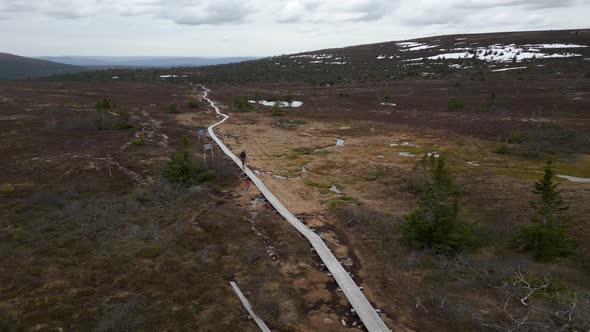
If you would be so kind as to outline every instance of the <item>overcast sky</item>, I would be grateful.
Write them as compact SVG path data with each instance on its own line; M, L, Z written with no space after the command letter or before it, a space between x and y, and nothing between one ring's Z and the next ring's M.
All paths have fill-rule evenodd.
M376 42L406 39L439 34L501 31L579 28L589 28L590 0L69 0L0 0L0 51L28 56L53 55L163 55L186 56L264 56Z

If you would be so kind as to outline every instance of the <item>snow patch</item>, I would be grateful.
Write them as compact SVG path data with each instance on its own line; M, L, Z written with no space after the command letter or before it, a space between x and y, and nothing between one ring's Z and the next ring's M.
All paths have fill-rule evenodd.
M586 178L576 177L565 175L557 175L559 178L563 178L568 180L568 181L580 183L590 183L590 178Z
M443 53L425 58L430 60L443 59L447 60L452 59L474 59L490 62L511 62L514 60L520 62L525 59L531 59L535 58L539 59L558 58L565 58L581 56L580 54L568 53L546 53L540 52L540 49L527 48L513 44L504 45L500 44L496 44L485 47L470 48L465 47L451 49L448 53ZM414 59L403 60L405 61L420 61L424 58L416 58Z
M492 70L491 72L501 72L514 70L525 69L528 67L524 66L522 67L517 67L505 68Z
M398 152L398 155L404 157L411 157L415 156L415 155L409 152Z
M301 58L318 59L329 59L333 58L333 55L331 54L304 54L300 55L295 55L288 57L293 59L297 58Z
M552 49L571 48L582 48L589 47L585 45L569 44L561 44L555 43L553 44L528 44L522 45L523 47L539 49Z
M298 101L294 101L290 103L286 101L279 101L279 107L284 107L297 108L302 106L304 102ZM270 101L262 100L258 101L252 100L248 100L248 103L254 104L258 103L264 106L271 107L275 106L277 102L275 101Z
M341 194L342 194L341 190L340 190L334 185L333 184L329 190L335 193L340 195Z
M399 42L395 44L402 48L407 48L416 47L420 46L425 45L425 44L417 42L412 41L408 42Z
M440 157L440 154L436 151L432 152L428 152L427 154L427 157L431 157L438 158Z
M440 46L441 45L429 45L424 43L416 42L400 42L395 44L401 48L401 51L415 51L428 49L433 48Z
M403 51L415 51L428 49L433 48L440 46L441 45L431 45L433 46L427 45L423 45L419 46L411 47Z

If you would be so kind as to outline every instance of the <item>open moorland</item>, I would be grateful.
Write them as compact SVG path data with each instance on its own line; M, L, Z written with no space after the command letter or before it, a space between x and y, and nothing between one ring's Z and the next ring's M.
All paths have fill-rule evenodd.
M569 326L588 327L588 283L585 277L590 271L588 202L590 198L590 185L586 182L590 176L590 120L588 114L590 81L540 80L524 84L516 78L503 76L482 82L466 80L407 81L350 86L318 87L269 85L213 88L213 98L233 112L229 122L219 129L228 145L235 151L247 150L251 158L250 164L291 211L320 232L342 260L348 260L369 297L404 329L419 330L466 328L475 329L509 329L523 323L523 317L548 330ZM460 189L461 219L472 222L479 242L477 248L451 257L434 252L412 249L401 237L399 226L416 207L421 179L413 166L425 154L445 156L452 176ZM542 178L545 160L552 160L559 175L573 176L573 182L556 176L574 221L571 231L580 245L574 257L554 263L538 263L529 255L513 249L510 242L521 226L530 222L532 211L528 203L535 198L531 188L535 179ZM244 113L236 105L234 98L254 100L258 97L267 100L293 99L304 103L299 108L280 108L256 105ZM554 289L547 289L530 298L531 303L518 301L530 290L517 278L521 273L527 281L551 277ZM447 102L454 96L460 96L465 106L461 109L449 109ZM576 318L570 321L558 315L572 307L576 303ZM492 93L497 97L493 110L486 110L486 101Z
M195 130L216 121L212 112L198 101L199 92L189 87L157 84L73 84L7 82L0 85L1 179L0 235L2 239L0 279L0 324L2 330L201 330L256 330L228 283L235 280L270 327L275 330L320 330L329 325L335 332L342 327L340 319L349 319L348 325L359 324L347 309L346 301L312 255L308 244L270 209L257 200L256 188L246 188L234 167L215 150L213 161L208 154L204 168L215 175L211 180L189 186L169 182L162 174L171 154L186 148L190 157L202 161L202 145L207 139L197 137ZM111 101L104 107L104 98Z
M0 198L0 328L10 330L257 330L227 283L235 280L265 322L276 331L333 331L366 329L307 241L277 214L236 167L216 149L203 151L210 139L195 132L221 120L204 98L202 84L211 90L208 95L230 119L214 129L234 154L247 151L247 164L289 210L320 235L388 325L395 331L584 331L590 329L590 69L590 33L586 30L555 31L443 36L292 54L236 64L195 68L109 70L55 77L42 81L0 82ZM425 230L411 228L427 219Z

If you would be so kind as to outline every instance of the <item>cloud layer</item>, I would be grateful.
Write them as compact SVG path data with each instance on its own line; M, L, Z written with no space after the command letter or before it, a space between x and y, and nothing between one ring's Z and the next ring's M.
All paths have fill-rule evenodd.
M471 14L476 14L483 10L497 9L512 10L540 11L550 8L562 8L588 2L583 0L407 0L230 0L70 0L0 0L0 15L7 17L11 15L30 14L59 19L68 19L91 18L97 15L143 16L169 20L181 25L209 25L236 24L261 21L286 24L301 23L317 23L336 24L344 22L367 22L385 19L396 20L413 24L451 24L462 21Z
M590 0L0 0L0 51L25 55L161 55L230 56L271 55L404 39L443 34L544 29L588 28L587 14L590 10Z

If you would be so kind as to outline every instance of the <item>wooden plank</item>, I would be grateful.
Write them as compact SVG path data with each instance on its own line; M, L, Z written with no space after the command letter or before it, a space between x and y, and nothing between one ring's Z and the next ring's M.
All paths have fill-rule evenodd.
M234 281L230 281L230 284L236 294L239 298L242 304L252 318L259 327L261 331L266 332L271 332L271 331L260 317L256 315L251 306L251 305L247 299L243 294L237 285Z
M386 325L379 314L373 307L348 273L320 237L312 231L289 211L274 195L256 175L247 167L242 167L242 164L238 157L218 138L213 129L227 120L229 116L221 112L214 102L206 96L210 90L204 86L201 87L205 90L204 97L215 110L217 114L224 118L220 121L208 127L209 136L213 139L225 154L236 163L253 182L258 188L271 205L275 208L277 212L303 235L307 238L310 243L333 276L357 314L369 332L378 332L391 331Z

